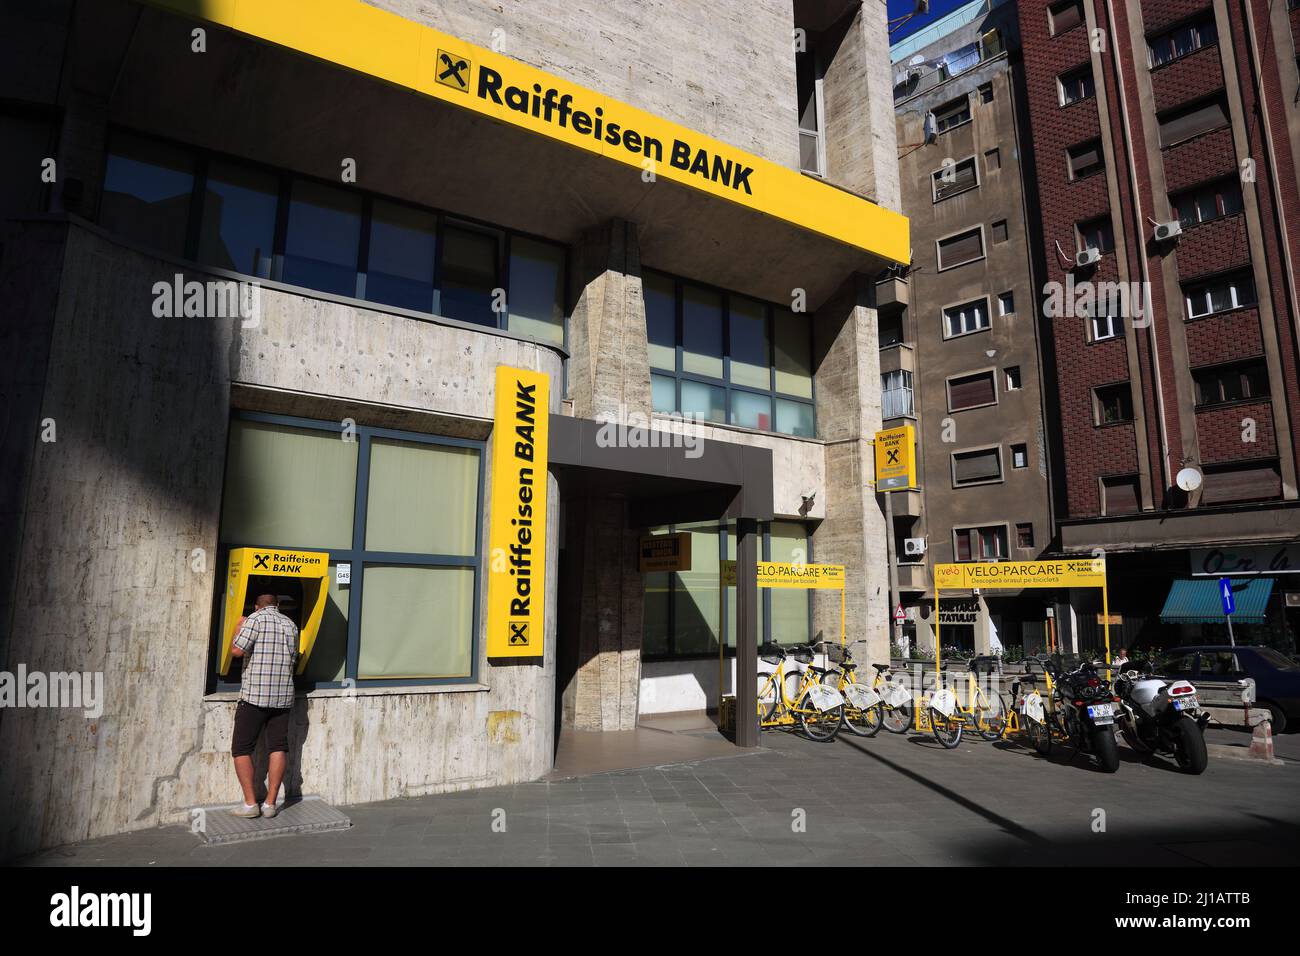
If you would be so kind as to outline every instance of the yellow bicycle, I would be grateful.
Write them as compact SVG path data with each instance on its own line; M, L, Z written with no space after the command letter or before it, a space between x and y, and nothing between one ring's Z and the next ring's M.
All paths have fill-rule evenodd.
M917 710L917 730L927 729L921 725L926 724L937 742L947 749L952 749L959 745L964 730L968 728L987 740L998 740L1006 731L1009 709L1000 692L986 693L973 672L968 670L966 676L966 704L961 703L955 688L948 684L948 675L946 670L941 673L938 685L925 702L925 707Z
M771 644L759 647L759 660L774 667L772 671L758 673L757 705L760 728L797 726L807 739L827 743L836 737L844 718L844 698L834 686L822 683L822 676L828 671L812 664L814 657L812 648L801 645L787 649ZM797 665L790 670L786 667L787 659L793 659Z

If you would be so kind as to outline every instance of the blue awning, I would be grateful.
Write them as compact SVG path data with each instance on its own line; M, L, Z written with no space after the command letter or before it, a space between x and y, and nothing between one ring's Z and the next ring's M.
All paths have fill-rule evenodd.
M1220 593L1220 578L1202 578L1193 580L1178 580L1173 583L1160 616L1163 622L1185 624L1225 622ZM1235 608L1232 618L1234 623L1265 624L1265 611L1274 583L1272 578L1231 579Z

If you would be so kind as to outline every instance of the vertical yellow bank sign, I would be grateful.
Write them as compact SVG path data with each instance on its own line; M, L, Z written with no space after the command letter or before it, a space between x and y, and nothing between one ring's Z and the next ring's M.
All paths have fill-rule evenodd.
M549 378L545 373L500 366L496 369L492 475L489 530L487 637L488 657L539 657L543 654L549 404Z

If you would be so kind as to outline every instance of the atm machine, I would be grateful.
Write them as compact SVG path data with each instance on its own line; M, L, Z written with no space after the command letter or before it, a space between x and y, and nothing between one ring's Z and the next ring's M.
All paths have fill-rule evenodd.
M231 668L233 640L244 618L251 613L258 593L270 593L296 598L297 606L282 610L299 627L299 655L297 674L303 673L317 637L325 606L328 588L329 556L327 552L309 552L257 547L232 549L229 556L221 631L221 646L218 672L225 677Z

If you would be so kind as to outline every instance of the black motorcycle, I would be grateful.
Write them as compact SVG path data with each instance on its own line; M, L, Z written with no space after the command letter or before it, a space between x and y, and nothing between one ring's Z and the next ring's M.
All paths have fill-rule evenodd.
M1066 670L1058 654L1046 663L1046 668L1054 683L1052 720L1056 721L1058 730L1069 738L1077 750L1092 754L1103 772L1114 773L1119 767L1118 745L1115 737L1116 725L1122 713L1121 703L1110 683L1099 672L1093 662L1083 661L1072 670Z

